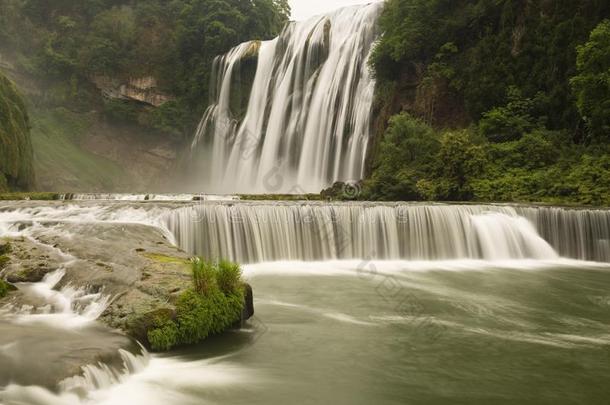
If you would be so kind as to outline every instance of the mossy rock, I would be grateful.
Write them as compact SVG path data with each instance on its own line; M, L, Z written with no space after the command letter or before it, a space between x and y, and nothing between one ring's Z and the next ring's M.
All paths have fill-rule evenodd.
M36 283L42 281L45 275L53 271L54 269L43 266L29 267L31 266L22 266L16 271L12 271L7 272L6 277L7 281L14 283L23 283L21 282Z
M175 309L169 308L162 308L146 313L139 317L130 321L128 334L149 347L150 347L148 336L149 331L160 327L168 322L172 322L176 317L176 313Z

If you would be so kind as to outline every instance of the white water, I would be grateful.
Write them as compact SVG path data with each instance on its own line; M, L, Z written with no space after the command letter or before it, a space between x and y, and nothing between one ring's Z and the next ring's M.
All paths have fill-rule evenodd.
M425 260L474 259L495 260L518 259L552 259L560 257L603 262L610 262L610 211L602 210L486 205L453 205L393 204L292 202L288 203L201 201L197 203L168 203L144 204L119 202L93 203L58 203L35 207L30 205L0 210L0 235L33 237L62 231L65 237L65 229L54 229L59 223L88 223L103 222L147 225L161 229L168 240L192 254L211 258L222 257L245 263L265 262L279 260L395 259Z
M203 204L175 210L167 216L166 225L182 248L194 254L215 258L227 258L243 263L266 262L280 260L303 260L310 261L347 259L420 260L474 259L495 260L520 259L556 259L560 256L538 233L532 223L518 214L515 208L504 206L394 205L348 204L297 204L243 203L239 204Z
M41 387L27 387L16 385L10 385L0 392L5 405L103 405L141 405L200 404L204 403L198 391L217 387L228 388L244 382L254 382L253 372L227 363L215 364L220 359L210 359L194 361L178 358L166 358L147 355L137 356L122 350L123 367L120 371L101 364L83 367L83 375L67 379L60 383L59 393L53 392Z
M417 287L419 291L434 292L436 287L416 286L414 277L425 272L485 272L492 270L545 270L559 268L577 271L602 268L599 264L560 259L558 253L575 252L574 257L609 253L603 244L610 236L610 212L604 211L498 206L420 205L396 204L382 205L358 204L206 202L185 204L99 203L58 203L35 207L28 205L0 210L0 236L20 236L34 239L45 232L56 232L54 223L71 222L105 222L145 224L171 231L182 247L201 254L238 258L244 262L284 260L243 266L248 279L270 276L345 277L373 281L379 294L390 294L397 288ZM103 363L83 366L81 375L64 380L56 393L41 387L12 384L0 390L3 404L75 405L94 404L201 404L207 390L226 392L243 383L250 387L258 386L263 373L232 364L226 360L194 360L137 355L121 350L122 367L115 368ZM40 283L18 285L27 294L37 297L47 305L2 312L2 320L28 327L39 322L54 328L77 330L93 323L106 307L107 297L67 286L57 288L63 276L63 269L50 274ZM369 316L355 316L346 308L296 304L270 296L258 304L293 308L310 316L321 317L339 324L371 329L411 322L413 317L388 312ZM573 347L576 343L555 336L548 337L532 334L508 338ZM541 235L568 235L568 231L575 235L565 240L555 236L543 239ZM473 327L467 333L489 333ZM556 251L547 241L559 240ZM306 263L286 260L319 260ZM13 349L8 346L0 349L9 353ZM66 254L66 262L74 259ZM599 246L592 251L589 245Z
M71 194L64 194L59 196L59 199L63 201L195 201L230 201L239 200L238 196L222 195L194 194L140 194L118 193L73 193Z
M88 293L85 288L76 288L69 285L57 290L57 286L66 273L62 268L46 275L40 283L19 283L17 287L26 294L37 298L47 304L30 312L27 308L18 311L14 322L19 324L38 323L44 323L52 327L73 329L89 325L99 317L108 306L109 298L101 293Z
M243 43L215 61L213 83L212 104L205 113L193 142L194 155L203 164L195 175L201 187L216 192L296 193L317 192L336 181L354 181L362 178L370 139L374 85L367 63L376 35L376 21L382 7L382 2L368 5L344 8L325 16L315 17L305 22L291 23L277 39L271 41ZM257 63L252 87L241 85L248 78L244 66ZM241 114L240 97L248 100L245 113Z
M68 284L58 289L59 284L65 275L64 267L45 275L42 281L35 283L16 283L17 288L27 297L40 305L30 305L17 308L10 304L0 309L0 319L4 322L10 322L15 324L24 325L41 323L54 328L63 329L74 329L83 328L92 324L104 311L108 305L110 297L101 293L89 293L86 288L78 288Z

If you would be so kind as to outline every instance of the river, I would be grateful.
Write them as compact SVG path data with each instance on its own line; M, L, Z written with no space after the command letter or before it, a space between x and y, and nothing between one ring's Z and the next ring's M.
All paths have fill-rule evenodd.
M535 221L534 207L437 205L428 207L453 224L449 210L459 215L466 231L448 234L426 213L428 228L419 223L420 234L428 241L440 241L453 249L438 250L439 258L388 258L371 257L307 260L280 259L282 254L292 254L289 248L273 251L275 261L257 260L253 255L243 267L244 275L255 291L255 316L242 328L209 339L199 345L160 356L136 350L120 352L122 364L102 364L83 367L80 377L69 378L53 389L35 383L53 370L53 365L76 351L118 338L95 321L104 297L92 297L76 290L54 290L52 276L36 286L19 286L54 303L46 315L5 311L1 325L0 357L3 367L0 378L10 369L21 374L21 384L4 380L0 398L2 404L283 404L287 403L388 404L486 404L491 403L548 404L605 404L610 392L606 383L610 375L610 265L605 262L566 257L581 251L551 244L562 226L549 233L548 221ZM380 208L372 205L331 205L316 203L175 202L91 201L48 203L9 203L0 214L4 235L35 230L17 224L47 222L46 233L61 221L139 222L162 228L170 237L176 217L188 211L239 209L241 213L274 210L282 215L286 207L301 212L311 209L358 210ZM272 233L281 224L246 221L231 221L232 237L242 234L244 224L256 224L259 230ZM574 222L574 217L586 217L585 210L554 209L552 216ZM195 215L191 232L201 232L204 219ZM424 246L423 241L399 239L400 246ZM330 236L312 232L320 238L310 243L314 250ZM598 251L584 250L590 254L608 253L601 238ZM486 238L496 257L481 247L481 238ZM597 221L596 232L608 232L604 221ZM455 235L461 235L478 249L470 249ZM420 210L423 205L401 205L403 210ZM607 211L588 211L587 215L610 216ZM582 235L594 235L583 221ZM522 244L537 243L535 251ZM320 256L333 251L316 250ZM399 256L415 250L402 249ZM218 220L207 225L220 226Z

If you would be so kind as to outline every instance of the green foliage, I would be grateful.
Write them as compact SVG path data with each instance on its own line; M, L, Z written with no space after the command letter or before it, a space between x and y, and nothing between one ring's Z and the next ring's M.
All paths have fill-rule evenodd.
M196 292L203 295L208 294L211 290L217 286L216 279L216 273L218 268L216 264L199 258L194 258L192 262L192 273L194 288Z
M144 125L151 128L176 136L178 136L189 131L187 123L189 118L187 114L188 108L179 101L168 101L159 107L154 109L151 113L144 117Z
M468 119L476 121L485 113L507 104L507 96L511 87L517 88L526 100L542 94L546 103L540 106L540 115L548 118L548 129L575 128L580 118L574 104L569 79L576 73L576 47L584 42L593 28L606 17L610 16L610 3L602 1L578 0L519 2L508 0L388 0L380 21L383 36L374 51L371 63L380 82L403 81L420 84L431 77L446 76L448 81L451 99L463 104ZM452 121L443 116L444 109L437 109L432 121L452 125ZM405 93L408 98L414 97Z
M109 120L118 122L122 123L126 123L135 122L138 116L138 106L130 102L123 100L110 99L108 100L104 100L103 105L103 113L105 118Z
M239 264L230 262L225 260L220 260L218 264L217 284L221 291L226 294L231 294L239 291L242 286L242 279L241 281L242 272Z
M456 201L473 199L474 195L470 182L482 173L487 157L482 147L474 143L468 130L458 132L448 132L441 137L439 150L434 158L435 165L431 174L427 179L421 180L417 183L418 191L428 200L449 200Z
M0 192L16 189L22 190L30 188L34 183L33 164L33 155L30 134L30 124L25 105L13 84L0 73Z
M244 305L244 291L240 265L226 261L215 263L196 258L191 263L193 275L193 288L186 291L179 296L176 303L176 319L156 319L153 327L148 333L148 339L151 346L154 350L165 351L180 345L198 343L211 335L221 333L240 320Z
M504 142L518 140L525 133L531 131L542 124L543 118L539 118L539 123L534 118L536 102L531 99L524 99L521 94L520 90L515 87L508 88L508 105L495 108L484 114L482 118L479 122L479 130L492 142Z
M610 154L607 153L600 156L594 156L587 154L583 155L578 163L572 167L566 180L566 191L574 195L578 196L578 202L585 204L596 205L610 205Z
M0 279L0 299L5 297L7 295L9 291L9 287L7 283L4 280Z
M170 1L158 0L3 0L0 4L0 49L9 49L16 53L23 69L58 88L80 89L89 85L92 77L106 76L121 80L140 77L152 76L156 78L161 90L176 96L181 111L170 119L171 110L167 110L156 116L136 119L155 129L190 132L208 103L208 90L213 59L241 42L252 39L268 39L277 35L287 22L290 11L287 0L174 0ZM92 110L100 100L81 100ZM66 106L73 94L59 105ZM151 114L147 109L143 115Z
M34 149L34 164L37 175L38 186L42 189L51 189L65 192L79 188L93 191L114 189L123 185L121 182L125 179L125 172L114 162L82 149L80 144L93 124L91 115L79 114L61 107L59 108L41 110L35 109L31 111L32 125L32 141Z
M148 339L151 346L154 350L161 351L167 351L178 344L180 338L177 324L170 320L165 320L157 319L154 329L153 329L148 332Z
M577 67L578 75L571 79L572 87L577 98L576 105L595 138L601 141L608 142L610 138L610 20L605 20L592 31L588 43L578 47Z
M541 202L604 205L610 204L607 166L610 130L610 11L610 3L596 0L517 2L505 0L387 0L380 22L383 35L374 50L371 63L378 81L376 109L395 115L388 122L373 160L372 173L364 183L363 198L391 200L456 200Z
M420 121L403 113L392 118L381 145L372 176L364 182L363 198L387 200L419 200L566 203L584 205L610 205L610 151L608 146L584 146L573 143L566 131L551 131L539 128L523 133L515 140L507 142L489 142L481 133L480 127L459 131L438 132ZM413 142L418 134L427 136L428 147L420 149L421 141ZM417 152L426 150L422 159L414 159Z
M439 140L437 135L430 127L420 120L411 117L407 114L403 113L391 118L388 128L381 143L371 178L365 182L363 197L371 199L385 199L414 200L422 198L416 185L420 180L426 177L431 170L434 163L430 157L439 149Z

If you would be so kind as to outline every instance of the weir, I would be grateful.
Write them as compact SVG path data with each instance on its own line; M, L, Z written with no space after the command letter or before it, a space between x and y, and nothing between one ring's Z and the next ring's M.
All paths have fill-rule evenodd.
M262 42L254 41L242 44L215 60L211 88L211 104L204 115L192 145L193 160L196 164L193 173L198 187L213 193L292 193L317 192L337 181L361 180L364 176L364 165L371 136L371 117L375 84L368 66L368 58L377 35L376 22L384 3L375 3L365 6L348 7L327 15L289 24L277 39Z
M610 211L555 208L488 205L445 205L342 203L204 203L171 211L162 221L176 239L177 244L190 253L210 258L225 258L244 263L284 260L299 260L314 261L342 259L423 260L477 259L488 260L527 259L553 260L562 257L593 261L610 261Z

